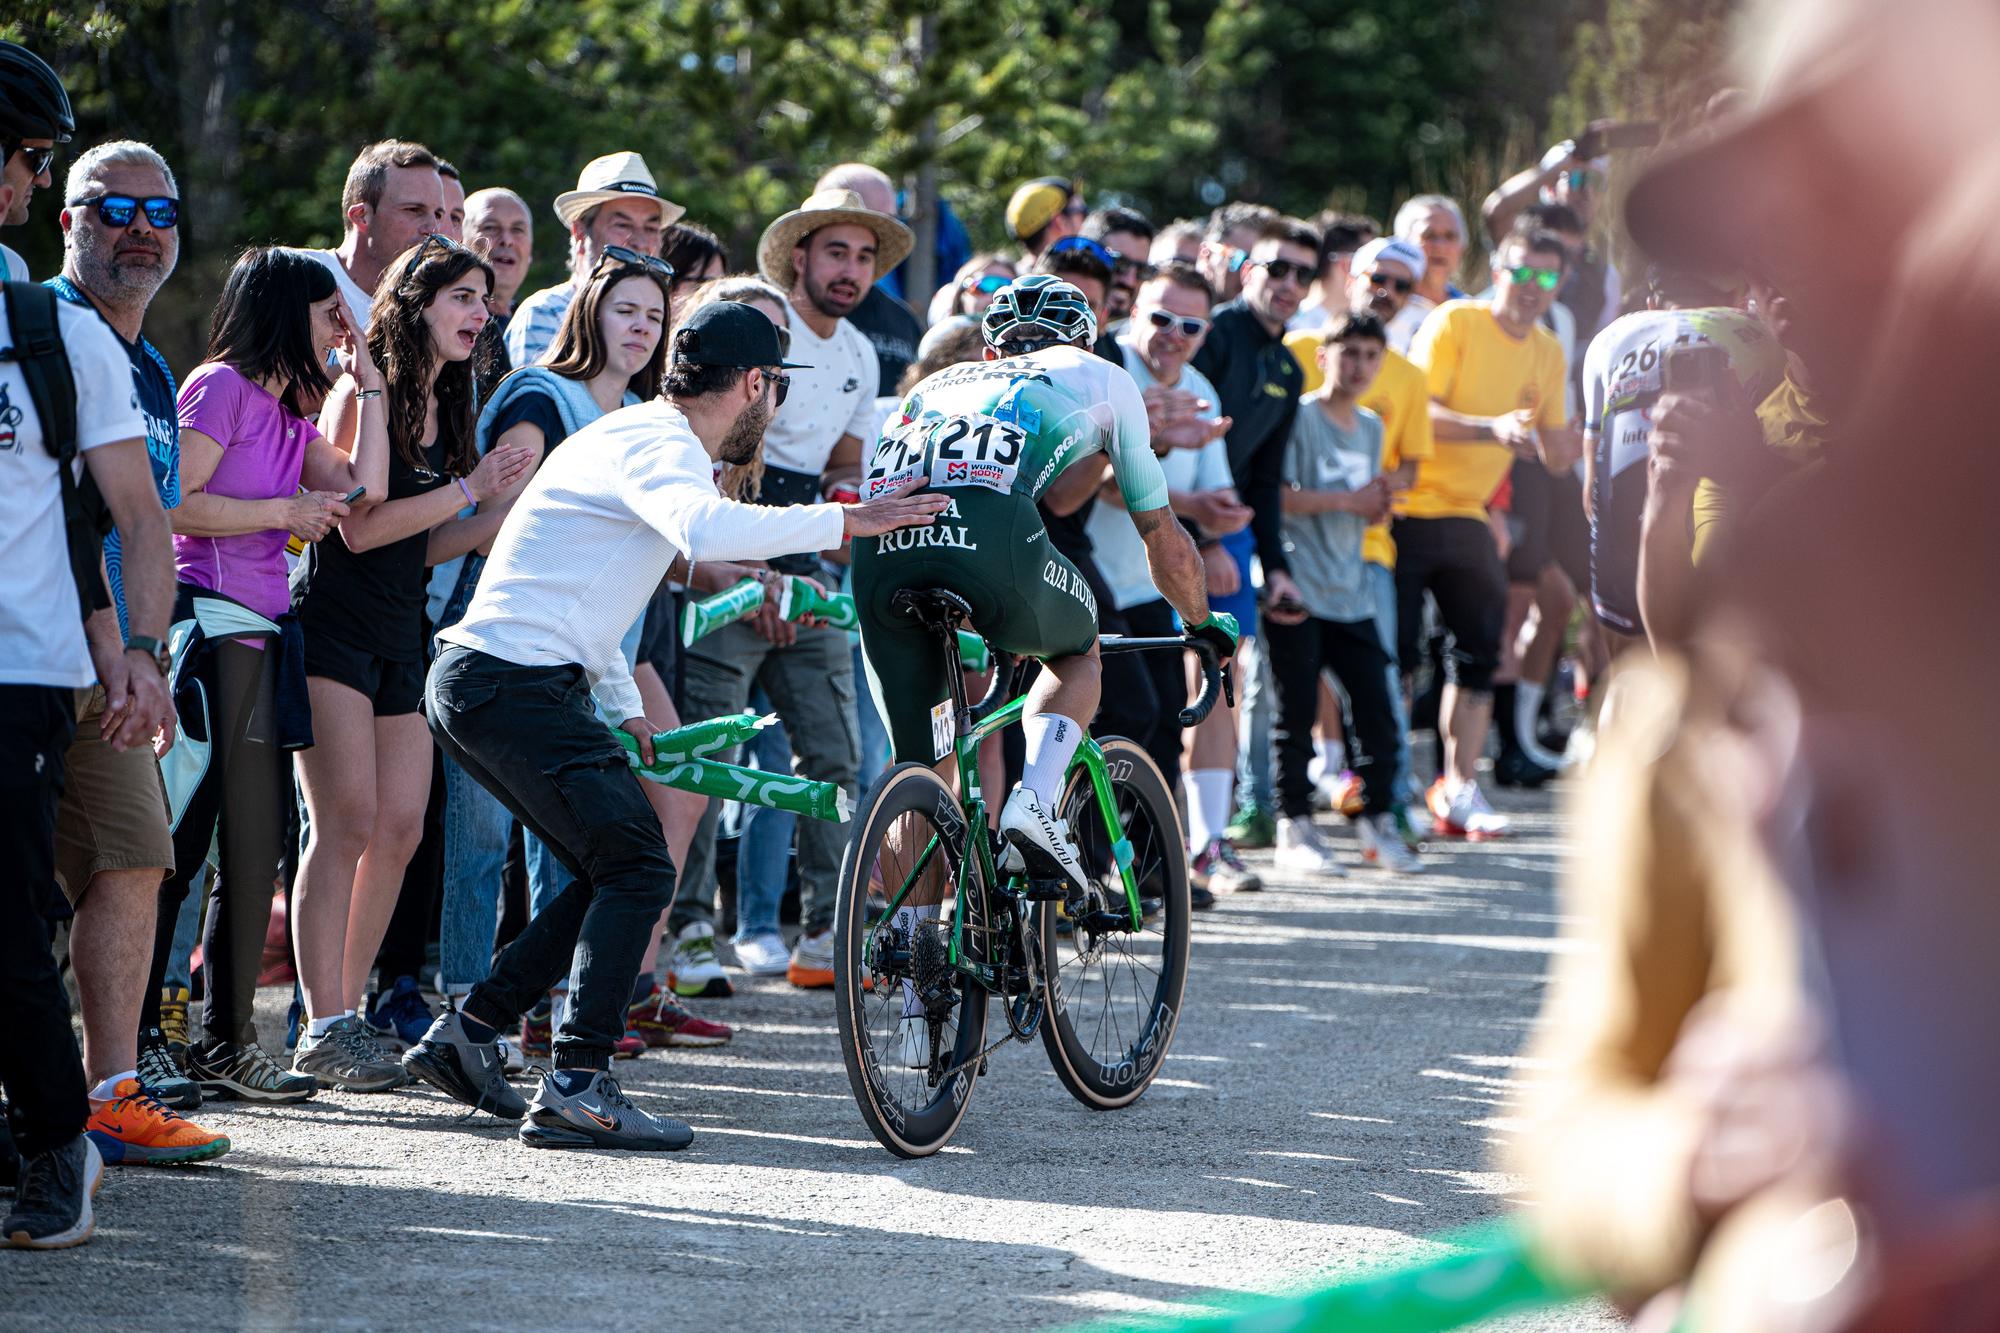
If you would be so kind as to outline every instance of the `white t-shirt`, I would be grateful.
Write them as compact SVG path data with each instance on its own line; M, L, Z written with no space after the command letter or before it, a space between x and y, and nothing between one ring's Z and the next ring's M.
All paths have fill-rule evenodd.
M97 679L87 648L69 560L60 479L18 362L0 361L0 568L8 571L8 590L0 600L0 683L85 688ZM90 308L58 300L58 321L76 385L78 447L81 451L124 440L146 440L146 422L137 400L130 359L107 324ZM13 346L10 314L0 310L0 345Z
M1392 349L1407 357L1416 334L1430 311L1436 308L1436 303L1421 295L1413 292L1402 309L1389 322L1386 329L1389 343Z
M1159 599L1162 595L1152 581L1145 545L1126 508L1098 500L1084 526L1091 541L1093 559L1111 591L1114 607L1121 610ZM1159 461L1170 491L1195 492L1228 489L1234 486L1224 439L1219 438L1198 449L1171 449ZM1185 365L1174 387L1194 394L1212 405L1204 417L1216 417L1218 396L1210 381L1191 365ZM1130 341L1120 339L1125 366L1142 390L1157 382Z
M839 546L845 525L839 505L756 507L723 499L715 489L712 461L678 409L657 399L607 414L573 434L549 455L506 519L465 617L437 637L524 666L582 665L604 712L618 722L642 714L643 706L620 645L679 553L691 561L760 559Z
M353 328L357 333L365 336L372 307L372 294L354 282L341 263L336 250L307 250L301 252L331 271L335 278L336 284L346 304Z
M795 310L787 309L792 342L786 360L808 367L791 371L787 402L777 411L766 432L763 453L766 466L816 476L823 472L834 446L845 433L872 443L877 422L874 401L880 381L880 361L870 340L847 319L837 321L832 337L822 340Z
M7 281L24 282L33 281L24 258L10 247L0 244L0 260L4 260Z

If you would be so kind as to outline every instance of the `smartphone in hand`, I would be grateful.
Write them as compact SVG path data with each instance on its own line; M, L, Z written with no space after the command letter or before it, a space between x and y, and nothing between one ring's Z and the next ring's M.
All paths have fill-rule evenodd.
M351 505L366 493L366 486L358 486L342 497L342 503Z

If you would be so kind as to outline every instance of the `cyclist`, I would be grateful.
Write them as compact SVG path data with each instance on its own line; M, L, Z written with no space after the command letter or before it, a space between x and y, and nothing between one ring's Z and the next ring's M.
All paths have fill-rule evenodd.
M1064 775L1100 698L1097 605L1080 571L1051 545L1036 502L1053 487L1097 489L1108 467L1144 541L1151 578L1188 627L1227 658L1238 638L1234 618L1209 611L1202 564L1192 540L1169 510L1166 480L1151 443L1142 393L1123 367L1092 355L1097 322L1081 291L1052 275L1028 275L1001 289L981 319L986 360L947 367L915 385L885 422L864 482L864 495L877 495L920 477L952 501L933 528L855 542L854 588L869 679L899 761L948 762L955 737L943 645L912 618L892 608L893 594L904 588L949 588L972 606L972 626L998 650L1041 659L1045 669L1030 689L1023 720L1026 750L1023 778L1002 809L1003 869L1085 883L1065 822L1054 819ZM955 775L945 762L938 769L948 783Z

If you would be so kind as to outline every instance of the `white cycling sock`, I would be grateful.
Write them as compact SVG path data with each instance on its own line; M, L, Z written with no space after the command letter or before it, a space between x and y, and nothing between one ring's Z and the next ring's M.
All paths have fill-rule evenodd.
M1315 740L1315 750L1319 763L1320 771L1315 777L1316 781L1336 780L1347 767L1344 744L1339 737Z
M1189 832L1189 849L1197 856L1213 842L1223 837L1229 820L1229 805L1235 773L1228 769L1189 770L1183 776Z
M326 1018L316 1018L311 1020L308 1026L308 1035L315 1039L322 1036L335 1025L347 1018L355 1017L355 1011L345 1011Z
M1084 734L1084 727L1074 720L1055 714L1041 714L1024 719L1025 763L1021 786L1035 795L1045 811L1053 815L1069 765Z

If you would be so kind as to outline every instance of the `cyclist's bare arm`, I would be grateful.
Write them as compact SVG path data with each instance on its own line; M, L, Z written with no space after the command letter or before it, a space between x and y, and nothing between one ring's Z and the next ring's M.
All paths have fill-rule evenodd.
M1208 617L1204 566L1193 540L1168 507L1132 512L1131 518L1145 543L1150 574L1155 586L1188 626L1197 626Z

